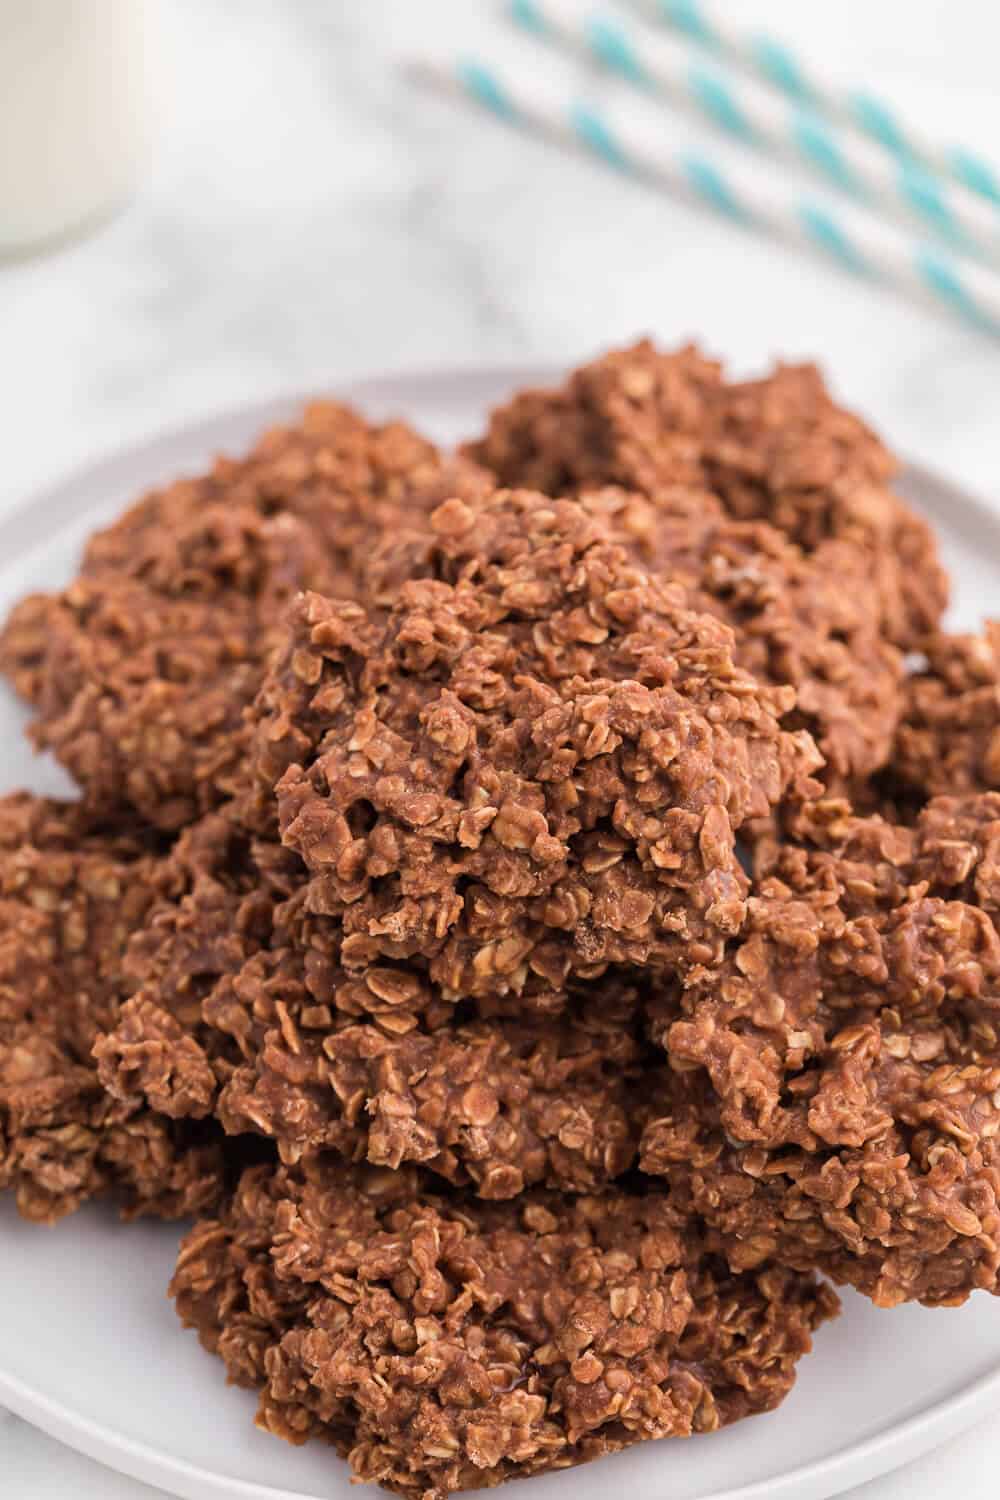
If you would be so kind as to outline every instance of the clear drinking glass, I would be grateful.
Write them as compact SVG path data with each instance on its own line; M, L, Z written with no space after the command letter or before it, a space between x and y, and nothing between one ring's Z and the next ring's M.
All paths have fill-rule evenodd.
M99 222L125 201L142 171L155 133L160 55L159 0L0 0L0 255L22 254Z

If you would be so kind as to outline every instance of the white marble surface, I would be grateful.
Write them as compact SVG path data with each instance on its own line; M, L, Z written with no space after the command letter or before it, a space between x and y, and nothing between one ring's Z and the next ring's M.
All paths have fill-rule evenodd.
M512 51L491 4L470 0L173 0L167 8L172 73L168 127L152 171L129 210L89 240L28 263L0 265L0 507L97 453L213 409L286 389L329 388L357 373L441 363L569 359L646 330L669 342L694 335L742 369L772 357L819 356L839 389L907 451L1000 500L1000 428L992 395L1000 375L1000 345L785 250L752 238L433 98L399 82L392 56L415 41L473 40ZM823 55L848 78L874 78L949 135L982 144L996 138L1000 112L995 80L1000 12L978 0L912 0L903 5L854 0L820 8L793 0L727 0ZM152 1492L93 1466L11 1418L0 1417L0 1495L15 1500L135 1500ZM857 1500L930 1500L946 1489L972 1500L994 1494L1000 1430L992 1423L909 1469L856 1491Z

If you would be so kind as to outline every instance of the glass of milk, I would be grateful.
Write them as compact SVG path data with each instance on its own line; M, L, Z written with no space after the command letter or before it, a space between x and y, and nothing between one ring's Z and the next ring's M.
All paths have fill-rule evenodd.
M153 139L159 54L158 0L0 0L0 256L21 255L101 221L126 200L144 166Z

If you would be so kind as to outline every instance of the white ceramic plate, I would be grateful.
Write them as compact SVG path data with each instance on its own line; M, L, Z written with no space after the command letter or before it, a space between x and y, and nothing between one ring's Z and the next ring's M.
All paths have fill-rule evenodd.
M0 1403L96 1460L192 1500L333 1500L350 1495L346 1467L318 1443L294 1450L253 1428L254 1396L223 1385L221 1365L202 1353L193 1335L182 1331L165 1296L178 1236L177 1226L143 1224L122 1228L105 1207L92 1207L49 1232L21 1223L5 1200L0 1216ZM803 1362L795 1391L779 1411L708 1438L641 1446L601 1464L531 1481L530 1500L599 1500L612 1486L644 1500L819 1500L911 1459L1000 1406L1000 1301L979 1294L960 1311L935 1312L913 1307L885 1312L848 1293L843 1318L819 1334L815 1354ZM0 612L24 591L69 579L83 537L145 487L198 466L220 449L239 450L262 426L290 415L302 402L290 398L214 419L89 468L0 521ZM366 382L344 393L374 415L401 414L445 442L479 429L484 411L516 386L547 378L549 372L509 370L447 372ZM912 499L938 526L961 604L952 619L969 626L988 610L1000 587L1000 523L987 507L924 473L910 472L904 485ZM61 772L32 758L21 741L22 710L5 695L0 700L3 787L24 783L45 791L67 790Z

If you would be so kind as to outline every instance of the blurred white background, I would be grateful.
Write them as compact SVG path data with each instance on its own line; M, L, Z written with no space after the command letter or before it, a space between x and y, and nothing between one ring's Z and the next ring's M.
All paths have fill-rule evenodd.
M744 370L775 356L820 358L841 395L865 411L901 449L1000 500L1000 431L992 396L1000 374L1000 344L776 245L747 235L402 82L393 60L414 44L475 44L482 53L521 57L488 0L172 0L164 7L167 116L157 157L127 210L88 239L43 256L0 266L0 506L12 503L82 460L212 410L287 390L331 389L356 374L448 363L566 361L647 331L668 342L694 337ZM823 7L796 0L727 0L730 8L784 36L851 81L874 83L943 136L1000 153L1000 97L996 82L1000 10L982 0L843 0ZM97 1469L12 1419L0 1417L0 1495L11 1500L133 1500L153 1493ZM992 1423L911 1468L854 1492L858 1500L934 1500L944 1490L975 1500L995 1495L1000 1433Z
M128 211L92 237L57 253L0 269L0 358L5 432L0 501L22 494L74 461L205 411L291 387L328 386L350 374L442 362L571 358L646 329L669 341L694 335L743 368L761 364L772 354L820 356L838 386L907 449L973 483L988 485L1000 457L1000 428L989 416L985 392L1000 361L1000 347L934 313L853 282L805 255L745 234L582 160L528 139L400 80L392 57L415 43L475 43L486 54L533 57L530 44L510 38L491 0L168 0L168 112L159 156ZM873 80L946 136L988 146L997 136L996 58L1000 19L983 0L912 0L905 6L845 0L834 6L802 5L798 0L722 0L855 80Z

